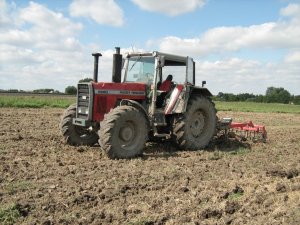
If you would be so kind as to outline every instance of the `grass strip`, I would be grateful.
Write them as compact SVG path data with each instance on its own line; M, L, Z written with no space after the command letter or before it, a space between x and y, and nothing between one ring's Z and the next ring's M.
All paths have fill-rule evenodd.
M273 103L265 103L245 102L226 102L216 101L215 103L218 111L226 111L247 112L252 112L273 113L300 113L300 105L283 104Z
M4 107L23 108L42 108L46 107L59 108L66 108L71 104L77 101L75 97L54 96L0 96L0 107Z

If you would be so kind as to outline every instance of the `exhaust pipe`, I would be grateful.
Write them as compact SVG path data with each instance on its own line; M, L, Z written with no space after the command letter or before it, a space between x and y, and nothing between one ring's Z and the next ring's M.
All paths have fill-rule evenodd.
M102 55L101 53L93 53L92 56L94 56L94 71L93 80L94 82L98 82L98 68L99 56L103 56Z
M120 47L115 47L116 51L115 55L114 53L113 56L113 60L112 77L112 82L119 83L121 82L122 63L122 54L120 54Z

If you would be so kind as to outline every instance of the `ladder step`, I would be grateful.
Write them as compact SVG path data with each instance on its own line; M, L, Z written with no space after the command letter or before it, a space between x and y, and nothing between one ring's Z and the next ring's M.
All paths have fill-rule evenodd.
M154 136L157 137L166 137L170 138L170 134L162 134L154 133Z

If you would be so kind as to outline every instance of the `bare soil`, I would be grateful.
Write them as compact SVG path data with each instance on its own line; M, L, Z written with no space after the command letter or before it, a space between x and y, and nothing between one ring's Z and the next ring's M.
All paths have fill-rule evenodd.
M22 109L0 108L0 207L4 208L14 204L21 215L16 224L218 224L300 224L300 114L250 113L218 112L219 117L232 117L237 121L246 121L250 119L257 123L265 123L268 133L268 143L254 143L250 141L243 142L232 139L228 140L215 139L207 149L196 151L179 151L170 142L148 143L143 157L131 160L109 160L98 146L92 147L73 147L65 145L58 126L62 109Z

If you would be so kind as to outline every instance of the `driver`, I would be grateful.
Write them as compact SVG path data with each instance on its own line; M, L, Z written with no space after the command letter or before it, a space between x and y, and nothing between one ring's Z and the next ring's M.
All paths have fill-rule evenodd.
M169 74L166 79L167 80L163 81L159 88L160 91L168 92L167 93L171 91L172 86L172 82L173 76L170 74Z
M173 76L170 74L169 74L166 79L166 80L162 82L160 86L158 88L159 90L163 92L164 93L162 93L158 96L157 97L157 102L156 104L158 108L162 107L164 103L164 101L166 97L170 92L172 88L173 83L172 82Z

